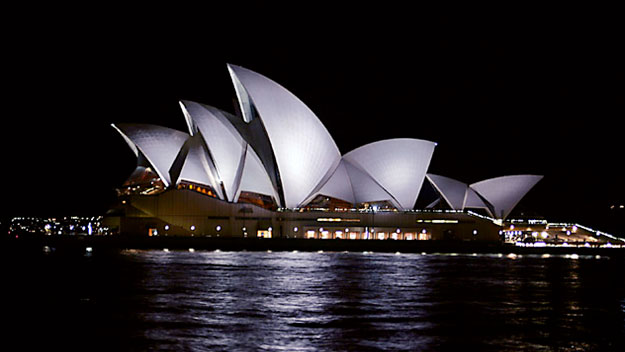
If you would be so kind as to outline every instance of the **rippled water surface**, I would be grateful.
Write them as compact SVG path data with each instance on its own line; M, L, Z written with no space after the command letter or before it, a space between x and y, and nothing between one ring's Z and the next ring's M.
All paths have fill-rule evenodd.
M506 256L387 254L366 253L127 251L117 254L100 254L95 250L89 256L66 256L54 253L26 258L14 257L3 264L5 298L3 319L10 324L4 331L6 337L28 347L32 344L90 350L314 351L364 351L387 350L436 351L444 350L499 351L537 350L580 351L623 351L625 346L625 268L622 260L597 258L533 257L510 258Z

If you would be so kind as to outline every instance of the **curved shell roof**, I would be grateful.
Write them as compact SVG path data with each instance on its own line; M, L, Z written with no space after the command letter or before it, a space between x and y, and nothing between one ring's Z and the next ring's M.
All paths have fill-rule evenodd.
M112 125L124 138L127 142L131 141L135 148L129 143L136 155L140 151L152 166L163 182L167 186L172 184L169 171L181 148L189 136L187 133L181 132L170 128L147 124L137 124L121 123L123 124Z
M223 200L223 195L220 187L215 178L214 166L209 158L200 136L196 135L189 138L183 147L179 155L184 160L180 160L180 164L173 167L171 173L173 178L175 171L178 175L174 181L176 185L183 180L210 186L217 194Z
M215 113L217 109L212 108L190 101L182 101L181 106L192 134L196 133L201 135L209 151L210 157L214 164L218 179L218 183L222 183L226 193L226 199L233 202L240 180L240 171L245 153L246 143L231 123L221 114Z
M343 162L350 179L354 196L355 203L373 202L384 201L388 200L394 203L396 203L391 195L368 174L357 167L346 161Z
M469 187L466 191L465 203L464 204L464 209L469 208L478 208L485 209L491 216L495 216L492 212L492 205L486 204L482 198L472 189Z
M235 65L228 65L239 99L245 97L242 108L245 121L249 122L256 118L260 119L270 142L279 172L285 207L291 208L299 207L324 178L338 166L341 156L337 146L327 130L311 110L295 96L279 84L257 73ZM244 103L249 101L253 109ZM252 116L252 110L256 112L258 116Z
M504 176L485 180L470 185L470 187L487 200L494 207L495 217L506 218L512 210L518 203L537 182L541 180L543 176L537 175L512 175L510 176Z
M391 195L396 205L401 209L412 209L415 204L434 150L436 143L418 139L398 138L400 139L389 139L371 143L358 148L344 155L345 160L369 176L387 192Z
M275 190L271 181L257 154L252 148L248 146L244 163L240 185L236 195L234 201L237 202L241 191L252 192L272 196L276 200L278 199L276 190Z
M468 185L462 182L443 176L432 174L427 174L426 176L430 182L442 196L452 209L457 210L463 210L465 206L465 201Z
M318 195L328 196L346 201L352 203L356 203L351 181L344 160L341 161L325 184L316 191L310 196L308 198L307 202L314 199Z
M470 188L468 184L462 182L451 178L433 174L427 174L426 176L430 182L452 209L457 210L463 210L467 208L483 208L490 212L490 208L477 194L474 190Z

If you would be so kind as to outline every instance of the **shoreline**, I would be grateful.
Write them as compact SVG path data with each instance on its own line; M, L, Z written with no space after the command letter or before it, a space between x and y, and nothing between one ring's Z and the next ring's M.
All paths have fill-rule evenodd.
M425 241L369 240L349 240L276 238L272 239L220 237L141 237L119 236L35 236L16 239L2 239L2 248L20 252L37 253L45 250L60 253L84 253L88 246L95 252L109 252L129 249L142 250L168 250L239 251L259 251L346 252L414 253L491 254L515 254L520 255L537 254L593 256L625 258L625 248L569 247L521 247L499 242Z

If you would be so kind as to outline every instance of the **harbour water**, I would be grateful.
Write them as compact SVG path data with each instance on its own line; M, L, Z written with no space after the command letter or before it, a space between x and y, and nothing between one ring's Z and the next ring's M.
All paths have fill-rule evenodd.
M625 264L622 259L592 256L479 254L419 254L352 252L257 252L133 250L101 253L96 248L79 255L60 254L50 251L33 254L8 253L2 259L3 289L3 334L6 345L16 344L23 350L33 346L82 350L263 351L497 351L625 351Z

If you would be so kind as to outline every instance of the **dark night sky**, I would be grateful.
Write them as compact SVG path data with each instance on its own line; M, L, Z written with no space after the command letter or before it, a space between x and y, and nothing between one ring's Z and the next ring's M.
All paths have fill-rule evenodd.
M234 93L225 63L233 63L256 71L287 87L313 110L334 137L342 153L380 139L403 137L427 139L438 143L429 171L469 183L492 177L521 172L546 175L520 205L556 221L575 221L599 227L614 216L609 205L625 203L623 176L623 111L625 98L622 23L604 13L587 11L524 13L473 16L438 13L406 13L407 9L362 9L357 12L311 9L290 9L292 14L282 16L257 5L245 13L222 9L111 9L81 9L81 16L56 8L33 13L16 11L14 21L5 25L4 84L10 91L3 93L3 184L4 216L103 214L114 197L114 189L134 170L134 156L109 123L128 122L152 123L187 130L177 100L194 100L233 112Z

